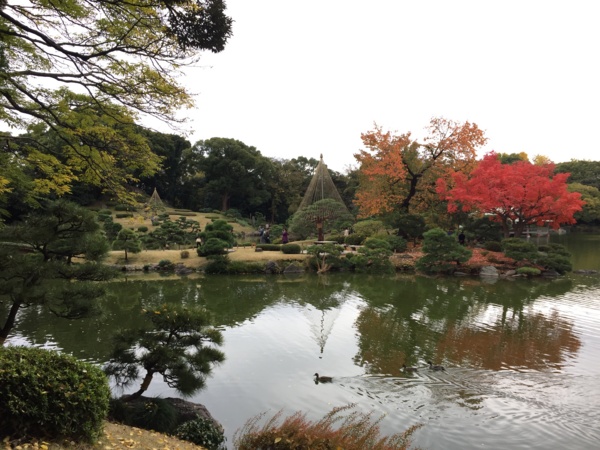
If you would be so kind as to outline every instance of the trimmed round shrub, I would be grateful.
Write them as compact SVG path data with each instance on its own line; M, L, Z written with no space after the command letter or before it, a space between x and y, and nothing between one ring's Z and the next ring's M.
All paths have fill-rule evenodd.
M100 436L108 412L110 393L107 378L100 368L67 355L37 348L19 347L5 347L0 352L0 436L40 437L47 439L65 439L78 441L93 442Z
M407 241L403 238L399 236L395 235L387 235L384 240L389 244L392 251L394 252L401 253L407 250Z
M282 253L287 254L300 254L302 249L300 245L298 244L283 244L282 246L281 244L281 249Z
M504 254L508 257L512 258L517 261L527 260L534 261L538 255L538 251L536 245L530 242L517 238L508 238L501 241L501 243Z
M225 436L222 430L211 421L198 416L196 419L184 423L178 427L175 434L179 439L187 441L206 448L209 450L217 450L224 449Z
M185 259L189 258L190 254L188 250L182 250L180 253L180 257L183 259Z
M133 217L133 214L131 213L116 213L116 218L124 218Z
M200 246L197 250L198 255L204 257L214 255L223 255L227 253L227 249L229 246L228 242L218 238L208 238L204 245Z
M548 270L554 270L560 274L564 274L572 270L572 265L570 259L566 256L559 254L553 253L549 253L545 256L540 256L536 262L541 266Z
M364 244L366 248L373 249L380 249L391 250L389 243L386 240L374 238L368 238L365 242Z
M175 266L175 264L171 261L167 259L162 259L164 260L160 260L158 264L158 270L163 270L165 271L174 270Z
M148 231L148 227L146 226L139 226L137 229L138 232L143 233L147 232Z
M502 250L502 245L500 242L496 241L488 241L484 243L484 248L489 251L496 252L501 252Z
M360 245L363 243L366 238L365 236L361 234L354 233L347 236L345 238L345 244L350 245Z

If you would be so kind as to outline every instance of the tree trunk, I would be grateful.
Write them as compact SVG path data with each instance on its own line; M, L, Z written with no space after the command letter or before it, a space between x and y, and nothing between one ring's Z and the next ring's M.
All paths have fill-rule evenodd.
M3 327L0 331L0 346L3 346L10 332L14 325L18 311L22 303L21 301L14 301L11 307L5 323Z
M226 212L228 209L229 199L230 197L228 193L224 193L222 196L222 204L221 208L222 212Z
M142 395L148 388L153 377L154 372L150 371L148 371L145 376L140 387L140 389L132 394L123 397L124 402L125 401L129 401L134 400L142 396Z

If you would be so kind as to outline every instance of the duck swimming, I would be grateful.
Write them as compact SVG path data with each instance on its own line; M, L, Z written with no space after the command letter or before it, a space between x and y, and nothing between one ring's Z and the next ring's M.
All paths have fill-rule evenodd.
M407 373L414 373L418 371L418 368L414 367L408 367L404 364L402 367L404 372Z
M443 366L439 365L432 365L434 364L430 361L428 361L429 367L430 370L439 371L445 371L445 369Z
M329 376L319 376L318 372L314 374L315 378L315 381L318 382L325 383L334 381L333 380L333 378Z

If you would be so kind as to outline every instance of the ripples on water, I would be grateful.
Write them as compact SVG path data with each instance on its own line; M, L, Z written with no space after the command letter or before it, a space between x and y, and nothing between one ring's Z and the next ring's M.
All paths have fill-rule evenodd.
M204 404L226 428L230 448L233 434L249 417L262 413L306 411L309 419L319 419L334 407L354 403L362 411L385 415L380 425L385 434L400 432L412 425L424 424L415 434L415 445L425 450L486 448L499 449L592 449L600 447L600 286L597 280L574 276L574 287L559 296L540 296L519 309L498 301L476 302L466 297L452 304L444 303L434 311L435 289L416 311L402 311L405 303L367 302L364 296L347 290L334 306L321 310L309 303L296 301L282 295L278 301L251 309L252 314L234 318L235 324L223 325L227 362L216 368L205 390L190 399ZM58 349L70 333L73 341L92 334L93 327L71 323L65 329L50 325L51 333L43 330L42 323L32 322L31 332L19 331L11 343L31 341ZM397 343L405 343L406 322L412 327L407 339L415 338L414 353L418 358L409 362L420 367L418 374L402 375ZM152 383L149 395L176 396L157 377ZM359 332L358 318L373 310L374 325L364 324L364 333ZM312 376L316 372L334 377L334 383L315 385ZM435 363L446 364L446 372L429 371L425 362L432 355ZM379 364L396 364L390 373L377 373L376 358ZM382 335L399 332L400 339L389 344ZM453 314L452 308L462 308L469 300L471 310ZM443 291L466 289L464 285L456 282ZM486 359L494 351L504 359ZM504 322L498 322L505 308L507 312ZM409 293L425 287L409 286ZM112 321L121 314L113 312Z

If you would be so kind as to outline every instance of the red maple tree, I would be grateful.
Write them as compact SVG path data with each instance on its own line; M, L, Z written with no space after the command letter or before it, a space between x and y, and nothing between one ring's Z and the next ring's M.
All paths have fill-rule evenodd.
M581 210L584 204L579 193L568 191L567 186L568 173L554 174L554 164L534 165L527 161L519 161L512 164L502 164L496 153L492 152L483 158L468 177L463 173L457 173L452 176L454 185L450 188L444 179L439 179L437 183L437 191L441 198L448 201L448 211L452 214L460 209L465 212L474 211L493 215L490 217L501 223L505 237L509 236L512 230L516 236L521 235L529 225L548 225L556 230L562 224L575 224L574 213Z

